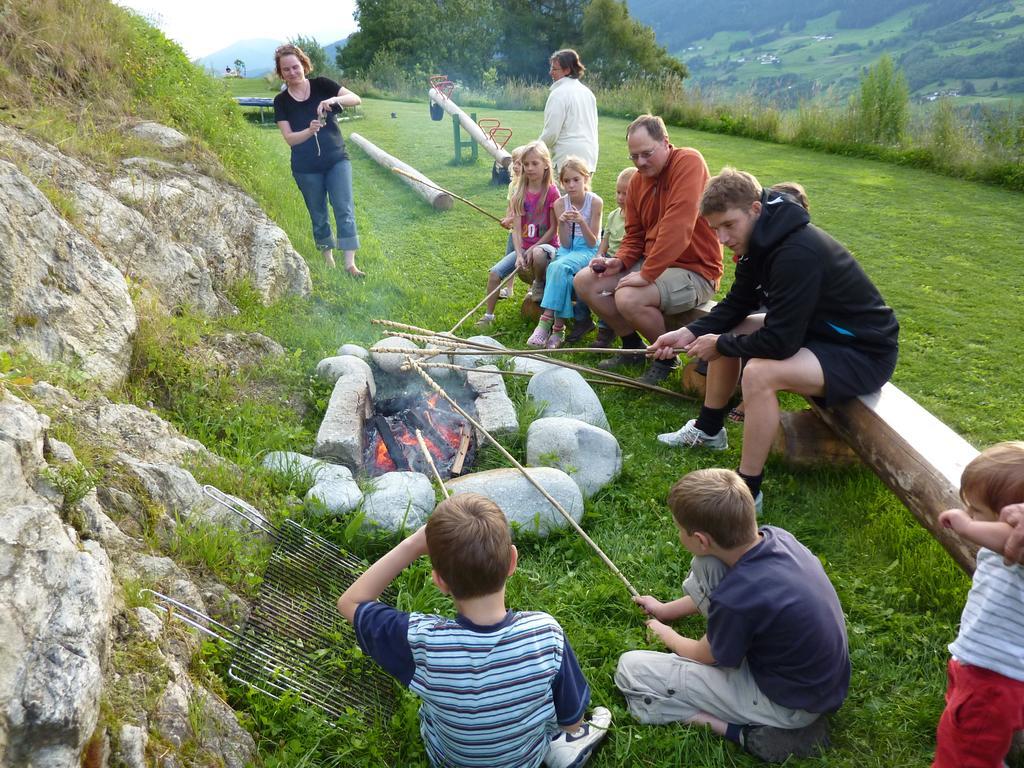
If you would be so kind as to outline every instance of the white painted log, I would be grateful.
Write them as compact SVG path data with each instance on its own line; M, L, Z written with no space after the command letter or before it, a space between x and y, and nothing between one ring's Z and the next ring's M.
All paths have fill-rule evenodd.
M479 144L503 167L508 167L511 163L511 154L499 146L489 137L483 131L450 97L446 97L433 88L429 88L428 95L431 101L439 105L448 113L456 117L463 128Z
M389 170L397 168L404 173L394 175L407 184L419 195L432 205L436 210L445 211L450 210L453 205L453 197L443 190L432 188L438 186L427 177L412 167L384 151L358 133L352 132L348 139L357 145L368 155L379 164ZM409 178L408 174L416 178Z

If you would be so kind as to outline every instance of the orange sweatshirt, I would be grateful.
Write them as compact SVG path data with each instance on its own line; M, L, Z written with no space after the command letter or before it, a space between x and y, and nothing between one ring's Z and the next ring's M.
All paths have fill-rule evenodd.
M651 283L669 267L680 267L699 274L717 286L723 272L722 249L716 236L699 213L700 198L710 175L703 156L693 148L675 148L670 145L671 156L659 176L652 180L637 173L630 182L625 205L625 235L616 254L628 271L640 258L646 258L639 274Z

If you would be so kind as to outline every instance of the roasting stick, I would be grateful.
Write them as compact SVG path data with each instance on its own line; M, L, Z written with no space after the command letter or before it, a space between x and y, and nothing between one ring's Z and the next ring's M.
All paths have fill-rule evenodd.
M469 200L435 184L426 181L421 177L407 172L397 167L390 168L394 173L402 175L412 179L418 183L444 193L464 203L498 223L501 224L501 219Z
M445 499L449 498L449 493L439 473L435 463L425 443L420 429L416 429L415 433L418 444L426 459L429 465Z
M484 368L474 368L445 363L424 362L420 364L427 368L437 368L484 374L518 377L533 377L535 373L527 371L491 370ZM616 386L635 389L644 389L638 384L632 384L606 379L583 378L589 383Z
M544 360L554 365L569 368L585 375L595 375L607 380L619 382L637 388L688 401L696 401L695 397L661 387L644 383L616 373L588 367L554 358L545 359L532 350L524 354L516 355L536 360ZM484 351L492 353L492 356L501 356L508 352L502 348L463 339L419 327L388 320L374 319L370 323L387 327L405 329L422 333L431 339L432 343L443 344L462 344L473 348L468 354ZM378 349L378 351L402 354L422 354L423 350ZM428 355L452 354L452 349L446 350L435 350ZM400 337L410 336L410 334L395 333Z
M462 325L465 321L471 317L491 298L510 283L515 277L518 272L514 271L503 280L494 290L489 293L475 306L467 313L450 329L449 333L454 334Z
M639 389L693 402L695 397L659 386L652 385L611 372L590 368L561 360L551 359L551 364L575 370L580 373L601 376L599 383L620 384L628 388ZM374 351L383 353L430 358L451 354L460 354L487 353L493 356L501 356L508 353L497 347L477 346L467 349L436 348L422 349L414 349L399 347L375 347ZM541 359L530 353L512 355L536 359ZM432 364L424 360L428 367Z
M485 429L474 419L430 377L417 361L408 356L405 365L415 370L433 390L443 398L464 418L496 447L511 464L523 474L526 478L564 518L596 553L604 563L623 583L633 597L640 597L639 593L613 562L551 494L527 472L525 467L521 464Z

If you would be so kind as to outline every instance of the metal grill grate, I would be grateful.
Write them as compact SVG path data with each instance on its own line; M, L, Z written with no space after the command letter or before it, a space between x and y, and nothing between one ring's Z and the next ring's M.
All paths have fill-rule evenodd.
M257 596L245 625L239 633L190 607L159 593L153 593L168 614L230 645L234 651L227 675L276 699L286 692L295 692L303 702L321 709L333 720L354 709L370 719L389 719L395 708L394 682L374 663L357 649L353 628L336 611L336 599L364 571L363 565L333 544L288 519L280 526L273 526L257 509L208 485L203 491L274 541L274 547ZM395 595L389 590L381 599L393 604Z

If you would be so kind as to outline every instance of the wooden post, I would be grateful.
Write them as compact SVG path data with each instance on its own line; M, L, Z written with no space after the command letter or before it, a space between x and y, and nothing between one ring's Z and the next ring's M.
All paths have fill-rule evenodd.
M511 154L499 146L489 137L483 131L479 126L449 98L438 92L433 88L429 88L428 95L431 101L441 106L444 110L458 119L463 129L467 131L474 140L479 144L503 167L509 167L511 163Z
M440 189L428 178L407 164L387 153L354 131L348 138L380 165L390 170L398 168L402 173L396 175L412 188L415 192L432 205L436 210L443 211L451 210L453 203L453 199L451 195Z

